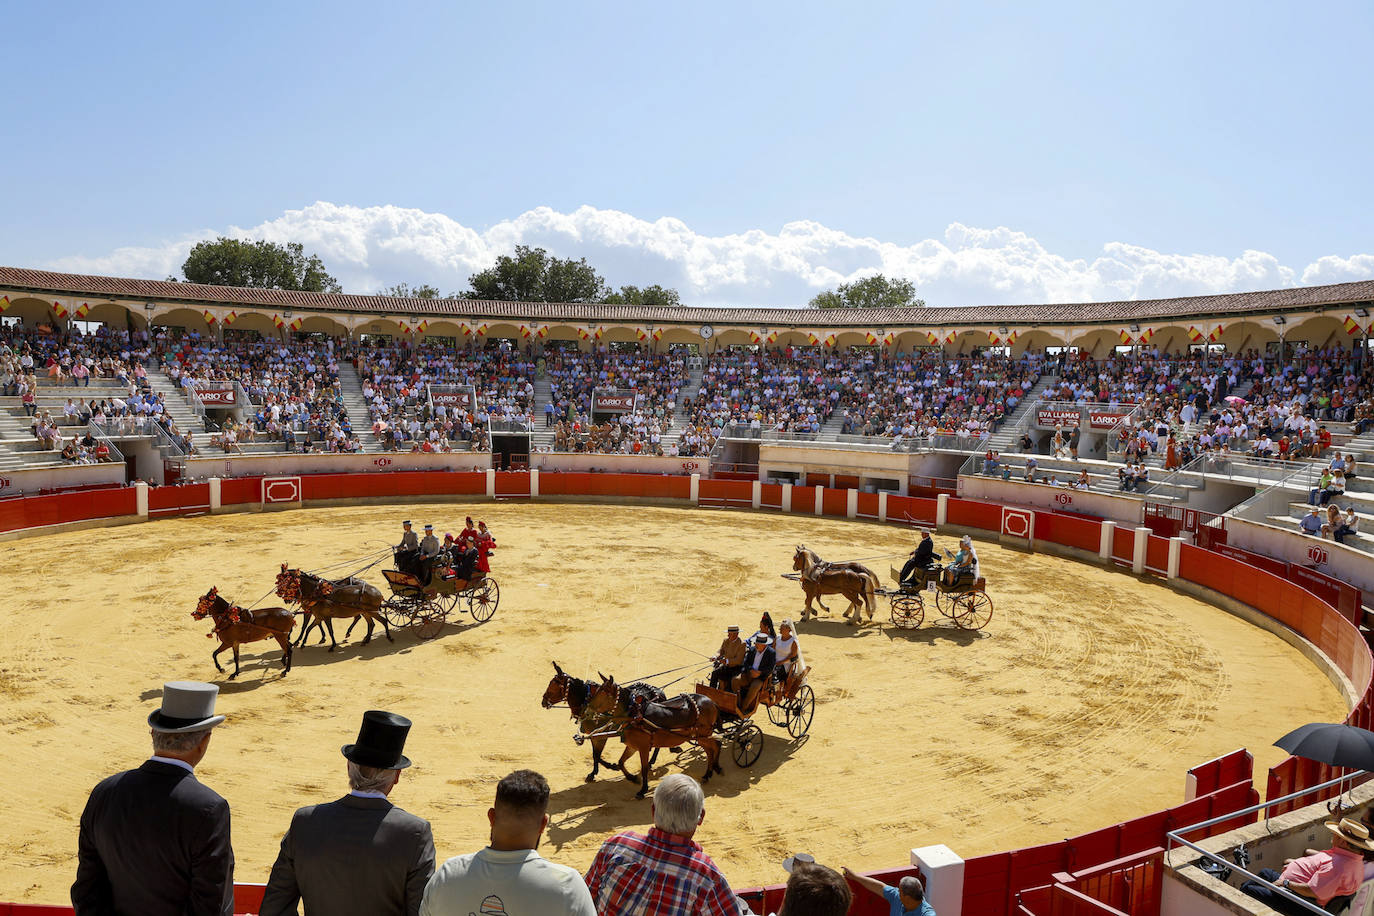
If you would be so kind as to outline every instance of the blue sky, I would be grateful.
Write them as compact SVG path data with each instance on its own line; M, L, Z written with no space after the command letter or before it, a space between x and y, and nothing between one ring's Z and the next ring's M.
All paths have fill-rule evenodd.
M613 284L667 282L695 304L800 304L820 289L878 270L911 276L931 304L1130 298L1374 277L1369 51L1374 13L1369 3L912 4L240 4L11 6L0 126L7 140L0 166L0 263L149 276L174 272L194 239L220 233L302 240L353 292L405 280L461 290L467 275L519 241L590 259Z

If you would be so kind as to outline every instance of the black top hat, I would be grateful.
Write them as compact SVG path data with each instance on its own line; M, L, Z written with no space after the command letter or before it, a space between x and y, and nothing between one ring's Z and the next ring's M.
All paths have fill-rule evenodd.
M412 724L411 720L399 715L379 710L370 710L364 713L356 743L343 746L341 750L344 757L355 764L381 769L403 769L411 766L411 761L402 754L408 733Z

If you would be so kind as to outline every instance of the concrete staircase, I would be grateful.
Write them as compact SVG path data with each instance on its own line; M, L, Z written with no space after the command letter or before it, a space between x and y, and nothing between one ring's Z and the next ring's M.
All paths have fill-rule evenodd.
M545 407L551 400L551 386L546 373L534 378L534 401L531 409L532 417L531 445L534 449L542 451L551 450L554 442L553 428L547 426Z
M690 416L684 405L689 397L695 402L701 393L704 367L701 363L689 363L688 379L680 386L678 399L671 418L671 427L661 435L661 446L665 448L678 442L686 426L690 420Z
M369 410L363 394L361 381L356 370L348 360L339 361L339 376L340 394L354 434L364 452L383 452L383 443L371 432L371 420Z
M1002 452L1014 451L1017 435L1016 431L1020 423L1041 399L1047 389L1058 382L1060 376L1047 373L1039 378L1033 387L1019 403L1015 409L989 438L986 448Z

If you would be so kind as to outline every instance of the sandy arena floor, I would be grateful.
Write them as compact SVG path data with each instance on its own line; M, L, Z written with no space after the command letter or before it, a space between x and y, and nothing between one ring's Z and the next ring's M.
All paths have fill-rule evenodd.
M762 611L796 617L803 602L798 584L781 578L799 541L834 560L910 550L912 533L879 525L776 515L590 505L506 503L347 508L178 520L46 537L3 546L0 586L7 600L0 636L0 748L11 785L0 797L0 900L65 903L73 873L78 819L90 787L110 772L137 765L149 752L145 718L166 679L205 679L221 683L220 711L228 715L197 774L232 803L238 881L264 881L293 808L338 797L347 790L340 745L352 741L363 710L383 707L413 718L408 769L392 800L432 821L440 859L484 846L494 783L513 768L538 768L553 787L545 856L584 869L604 836L649 819L649 805L614 771L588 785L589 751L574 745L567 710L542 710L538 702L558 660L569 672L590 677L598 669L624 679L682 665L714 651L728 622L752 631ZM723 757L725 773L707 786L707 819L697 837L738 887L783 880L779 860L796 849L862 869L902 865L911 847L943 841L964 856L1051 841L1179 803L1186 767L1245 745L1263 769L1283 756L1268 743L1294 725L1344 714L1339 694L1305 659L1278 639L1165 587L1068 561L978 546L997 614L981 634L931 624L910 633L870 623L855 630L837 619L845 602L834 598L832 618L800 626L818 702L810 736L796 741L758 714L766 737L761 759L747 772ZM368 553L398 538L402 517L457 531L466 510L488 520L501 545L493 565L503 593L496 617L476 628L464 614L433 643L403 631L362 648L358 631L341 652L299 650L292 673L282 680L274 643L250 644L237 683L214 671L208 622L189 618L198 596L214 585L245 604L269 588L281 561L314 569ZM654 779L680 765L665 751ZM683 755L689 773L702 776L701 757ZM870 563L886 579L886 559Z

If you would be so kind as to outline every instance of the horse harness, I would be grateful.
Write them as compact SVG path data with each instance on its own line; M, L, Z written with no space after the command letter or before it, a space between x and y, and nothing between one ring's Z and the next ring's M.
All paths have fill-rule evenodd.
M689 742L697 742L702 736L687 735L666 726L658 725L647 718L648 707L652 704L671 711L670 702L652 703L646 699L637 697L635 708L631 710L630 719L626 726L648 731L660 731ZM691 721L694 725L701 717L699 700L703 698L696 694L684 694L679 697L685 700L685 705L690 708Z

